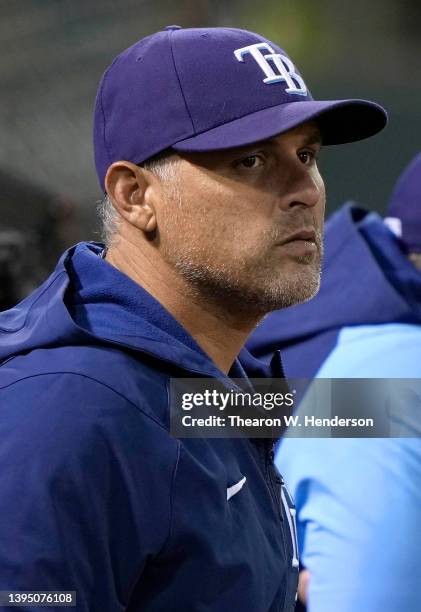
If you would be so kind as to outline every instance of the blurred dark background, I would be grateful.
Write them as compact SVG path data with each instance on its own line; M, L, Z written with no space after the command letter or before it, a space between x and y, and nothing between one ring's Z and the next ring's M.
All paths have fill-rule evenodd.
M242 27L257 31L280 44L292 56L316 98L362 97L379 101L389 110L390 124L385 132L366 142L324 149L320 165L327 184L329 213L346 199L353 199L382 213L396 177L410 159L421 147L421 135L419 58L421 54L421 2L417 0L354 0L350 2L297 0L133 0L0 0L0 64L1 86L0 123L0 310L20 300L52 270L58 255L69 245L81 239L99 239L94 203L101 198L94 169L91 139L91 116L97 85L103 71L117 53L145 35L174 23L185 27L206 25Z

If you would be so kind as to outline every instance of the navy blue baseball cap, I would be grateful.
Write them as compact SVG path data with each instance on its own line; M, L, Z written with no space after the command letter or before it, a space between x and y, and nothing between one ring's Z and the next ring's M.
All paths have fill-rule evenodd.
M321 130L324 145L339 144L363 139L378 133L387 124L387 114L379 104L364 100L315 101L295 65L280 47L256 33L232 28L181 28L177 26L169 26L163 30L142 39L118 55L102 77L96 100L94 120L94 147L97 172L102 188L107 169L114 161L125 160L138 164L169 148L181 152L199 152L225 149L249 144L275 136L310 120L316 120Z

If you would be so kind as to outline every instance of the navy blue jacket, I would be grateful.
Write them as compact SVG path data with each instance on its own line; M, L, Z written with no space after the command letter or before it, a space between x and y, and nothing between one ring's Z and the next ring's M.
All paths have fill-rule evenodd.
M170 377L220 377L224 376L174 318L148 293L100 257L101 245L81 244L65 253L51 277L20 305L0 315L0 590L77 590L77 610L90 612L145 611L277 612L293 610L297 578L287 511L281 501L281 481L273 465L271 443L246 439L174 439L169 433L168 385ZM273 374L244 350L229 374L259 376ZM227 489L245 476L247 484L227 501Z

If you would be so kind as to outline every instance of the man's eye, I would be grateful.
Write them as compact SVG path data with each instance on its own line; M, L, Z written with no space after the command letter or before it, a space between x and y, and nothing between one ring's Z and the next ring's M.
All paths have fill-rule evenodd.
M307 150L306 151L302 151L298 153L298 157L303 164L308 164L317 159L317 155L315 151Z
M245 158L244 158L239 162L240 166L247 168L251 168L253 169L258 167L262 165L263 161L261 157L257 155L252 155Z

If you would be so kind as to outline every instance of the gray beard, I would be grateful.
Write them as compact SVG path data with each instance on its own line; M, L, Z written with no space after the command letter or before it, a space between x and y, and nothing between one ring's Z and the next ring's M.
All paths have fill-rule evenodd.
M220 312L226 312L235 317L260 318L269 312L307 301L316 295L320 287L321 263L323 252L322 232L318 231L317 240L319 260L314 262L312 255L298 259L302 267L293 278L286 276L273 278L273 262L263 256L258 263L259 253L249 253L248 257L231 264L231 268L222 262L217 266L202 249L199 243L192 244L188 238L195 230L189 227L189 219L179 215L177 232L180 237L179 244L183 245L182 250L175 248L173 241L168 241L162 251L162 255L188 285L191 295L195 301L212 305ZM262 236L262 241L273 245L282 238L286 228L273 227ZM183 209L178 191L175 187L167 203L176 202L180 213ZM167 230L167 236L174 230L174 218ZM202 219L204 225L207 219Z
M292 278L286 277L279 277L269 282L261 274L257 274L255 269L247 271L247 264L242 269L241 278L230 273L225 267L218 269L206 264L198 265L196 261L183 257L173 263L179 275L187 282L195 297L217 306L219 310L225 310L231 314L239 314L248 315L253 318L263 316L269 312L307 301L316 295L320 286L320 264L310 263L303 258L302 264L303 269ZM244 282L245 278L250 278L250 282Z

